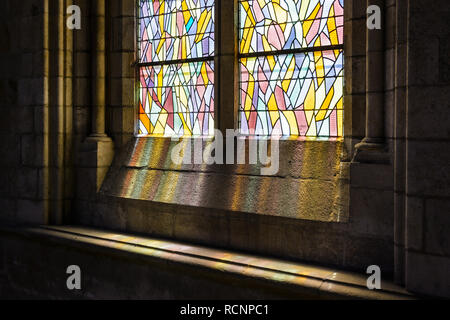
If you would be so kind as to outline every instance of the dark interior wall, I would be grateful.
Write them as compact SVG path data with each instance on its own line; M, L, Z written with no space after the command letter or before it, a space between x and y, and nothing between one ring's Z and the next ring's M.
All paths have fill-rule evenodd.
M351 164L350 220L357 235L372 240L382 239L375 247L387 255L387 265L399 264L408 290L450 297L450 159L448 113L450 94L450 30L447 23L450 9L446 0L387 1L387 13L395 17L396 25L390 25L386 45L386 134L389 139L390 165ZM44 64L47 51L45 40L49 33L45 30L44 0L1 0L0 8L0 221L42 224L47 221L48 186L46 182L49 150L48 127L53 118L48 118L49 92ZM118 148L125 145L133 136L134 105L133 94L134 75L133 70L134 48L129 39L133 39L134 1L110 0L108 4L108 17L111 26L107 36L108 55L107 132L114 139ZM346 1L346 49L348 57L346 61L346 107L346 128L350 126L348 148L352 155L352 145L364 136L365 106L365 1ZM91 66L89 9L91 1L77 0L83 11L82 30L74 32L73 92L67 95L73 97L73 127L69 128L75 143L70 149L75 152L90 132ZM70 207L85 211L98 209L97 204L110 214L109 208L104 204L117 205L108 199L101 203L95 194L89 194L81 200L80 192L86 189L81 170L73 176L68 175L64 183L77 185L79 191L74 192L75 200ZM320 243L333 250L342 246L342 242L334 241L323 227L317 241L310 241L312 247ZM265 237L269 231L277 236L278 245L283 247L285 231L277 222L271 232L267 223L259 232ZM406 250L399 253L404 259L404 266L393 258L393 241ZM349 259L371 254L371 247L363 245L354 254L348 251ZM132 206L117 206L118 217L123 217ZM184 217L179 224L191 228L192 219ZM298 221L306 229L314 231L309 222ZM358 238L346 237L349 244L359 243ZM293 251L312 250L298 247L291 245ZM329 262L331 255L317 259ZM253 239L255 248L263 242ZM353 264L363 267L361 261L356 260ZM406 10L399 15L399 5ZM139 221L133 221L134 225L142 226ZM300 234L292 228L292 234Z
M345 13L346 89L345 131L347 151L325 140L312 143L297 142L286 143L289 147L281 147L282 157L278 177L261 177L257 170L243 166L220 168L189 166L180 168L170 165L170 141L161 139L135 139L129 148L122 148L132 137L134 118L133 73L135 69L131 62L134 56L134 1L112 1L108 3L109 25L107 36L108 58L108 98L107 121L108 134L114 139L116 147L115 162L102 189L103 197L99 197L87 188L92 182L85 170L78 172L75 221L81 224L149 234L267 254L361 269L375 259L389 275L393 272L393 216L392 165L374 166L352 164L354 200L351 204L351 222L348 224L348 181L353 145L365 136L365 31L365 0L347 3ZM221 88L234 80L224 75L216 85ZM364 254L366 246L372 247L372 255ZM319 220L317 229L308 226L315 220ZM394 1L389 1L390 12L395 12ZM222 10L231 1L222 1ZM310 250L318 242L320 250ZM287 215L297 221L283 220ZM86 100L80 88L79 98ZM225 45L222 50L234 51ZM218 187L221 191L220 196L214 191ZM182 191L183 187L190 188L190 192ZM394 28L391 24L388 29L393 33ZM270 216L284 216L276 220ZM291 224L297 227L283 228ZM219 233L210 231L224 229Z
M73 128L75 145L75 149L79 149L79 144L83 142L89 134L91 129L90 113L91 97L91 93L90 86L92 58L91 53L91 40L90 33L92 32L90 8L90 1L86 0L77 0L73 3L80 7L81 11L81 29L74 32L73 39L74 43L73 70L73 110L74 124Z
M43 0L27 0L23 1L3 0L0 4L0 140L0 211L2 220L43 223L45 219L43 212L43 184L42 177L44 141L44 124L43 113L45 102L43 65L44 47Z
M441 295L450 296L450 139L450 31L448 20L450 13L450 7L447 0L432 1L417 0L409 2L408 48L407 79L406 176L406 283L411 290L434 292Z

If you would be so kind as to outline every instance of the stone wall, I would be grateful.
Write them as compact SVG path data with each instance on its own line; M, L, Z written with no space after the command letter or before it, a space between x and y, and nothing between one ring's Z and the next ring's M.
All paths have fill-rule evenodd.
M170 164L170 143L154 139L136 139L132 137L134 118L134 102L133 89L135 68L132 63L134 56L134 7L125 1L110 1L108 5L110 30L106 39L109 52L107 131L115 141L116 157L100 194L90 191L95 181L85 169L78 170L76 211L72 217L76 223L132 232L140 232L222 247L228 247L286 258L307 260L362 270L369 264L380 264L388 277L393 273L392 180L392 168L389 164L373 166L355 163L349 166L354 145L365 136L365 54L365 13L364 0L347 3L345 18L346 85L345 148L339 143L323 141L311 143L302 141L282 143L281 172L274 178L260 176L257 168L249 166L229 166L225 168L194 166L177 167ZM233 80L229 72L222 73L217 84L221 91L234 90ZM223 63L229 63L230 55L236 54L234 47L220 37ZM348 182L351 169L354 175L350 212L348 208L349 199ZM222 93L220 103L233 103L234 91L230 95ZM227 1L221 7L222 14L227 15L232 8ZM228 32L231 18L222 19L222 28ZM232 126L233 116L220 122ZM371 247L370 255L364 252L367 247Z
M43 195L44 137L46 130L44 120L44 111L47 102L44 87L45 80L44 67L44 11L43 2L39 0L27 0L23 1L5 0L0 3L0 147L0 208L2 220L36 223L45 223Z
M85 143L92 131L93 97L93 35L95 31L92 0L73 0L82 10L82 30L68 32L64 27L64 8L73 1L37 0L14 1L2 0L0 4L0 101L0 221L10 223L55 224L74 223L148 234L263 254L363 270L370 264L379 264L387 276L394 274L397 281L413 291L433 295L450 296L450 229L450 211L448 97L450 90L449 63L450 31L447 25L449 11L447 1L401 0L384 1L383 65L375 74L367 75L366 14L367 1L363 0L347 1L345 11L345 152L335 152L321 163L327 163L323 172L312 171L313 161L299 167L284 164L284 178L300 172L295 178L312 178L332 186L332 194L323 211L332 220L291 217L280 219L277 209L263 210L263 206L249 207L230 208L213 203L214 198L205 200L200 208L194 199L185 207L180 193L176 202L160 201L139 196L123 195L117 192L117 177L131 173L144 176L151 170L181 178L185 175L154 161L143 165L128 163L134 146L141 143L133 137L135 111L134 88L135 66L134 0L108 0L106 10L107 31L103 40L106 46L106 134L113 139L116 155L114 164L108 175L110 151L104 152L97 145L95 153ZM384 133L383 149L375 154L354 157L356 144L367 136L367 124L373 124L367 113L368 76L382 79L384 100L383 117L380 125ZM320 198L320 191L310 191L291 200L320 211L311 199ZM222 74L221 85L228 91L234 82ZM226 181L234 181L236 172L221 172ZM344 210L344 219L332 219L337 207ZM105 174L107 179L102 191L97 193ZM309 157L301 151L293 160ZM224 96L222 103L232 102L232 97ZM255 184L238 184L236 179L234 188ZM276 188L276 181L268 184ZM312 212L302 207L304 213Z
M450 90L449 64L450 52L450 31L448 24L450 9L447 1L436 1L430 2L419 0L410 2L408 33L407 88L406 92L407 102L407 126L405 131L406 141L406 162L405 171L406 181L404 193L406 197L406 284L409 289L417 291L434 292L439 295L450 296L450 147L449 104Z

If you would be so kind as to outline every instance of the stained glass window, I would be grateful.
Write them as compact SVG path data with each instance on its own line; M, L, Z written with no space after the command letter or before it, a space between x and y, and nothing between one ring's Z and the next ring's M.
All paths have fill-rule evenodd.
M138 39L140 76L139 97L139 113L138 130L140 135L184 136L197 135L213 135L214 127L214 27L214 0L138 0Z
M239 124L241 133L248 135L268 135L323 137L339 137L343 135L343 16L344 0L239 0L240 28L240 67L241 71L240 92Z

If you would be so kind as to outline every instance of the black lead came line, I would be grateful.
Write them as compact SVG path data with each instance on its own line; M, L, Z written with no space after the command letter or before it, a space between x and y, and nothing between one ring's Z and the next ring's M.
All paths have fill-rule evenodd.
M240 58L248 58L268 56L282 55L291 54L297 54L313 52L326 51L343 50L345 45L331 45L329 46L324 46L303 48L282 50L268 51L240 54L237 56ZM160 61L140 63L141 62L136 62L132 65L142 67L157 66L179 64L185 63L189 63L213 61L217 57L220 55L214 55L212 56L196 58L181 59Z
M344 49L344 45L332 45L328 46L310 47L306 48L290 49L270 51L265 51L249 53L244 53L246 54L241 53L239 54L239 58L250 58L254 57L273 56L277 55L296 54L313 52L324 51L342 50Z
M158 66L166 65L181 64L187 63L204 62L210 61L213 62L216 56L207 56L209 57L193 58L186 59L168 60L164 61L146 62L144 63L136 62L132 65L139 67L143 67Z

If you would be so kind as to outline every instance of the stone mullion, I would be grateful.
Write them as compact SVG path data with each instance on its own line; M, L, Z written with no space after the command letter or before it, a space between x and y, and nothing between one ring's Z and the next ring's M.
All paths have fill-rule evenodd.
M238 0L216 0L216 9L217 27L215 68L216 72L216 102L216 126L224 135L227 129L237 129L238 125L239 85L238 54L238 16L237 12Z

